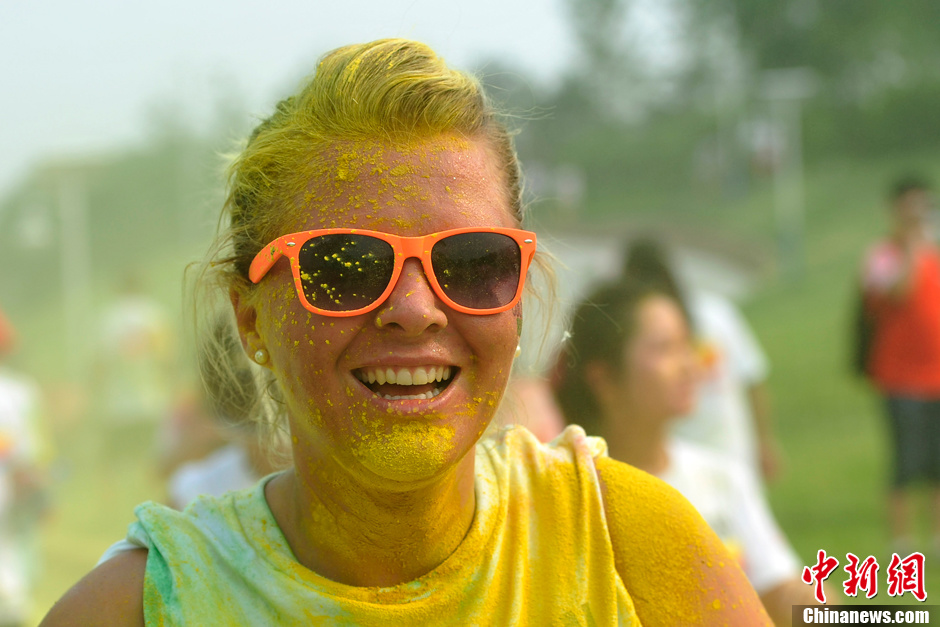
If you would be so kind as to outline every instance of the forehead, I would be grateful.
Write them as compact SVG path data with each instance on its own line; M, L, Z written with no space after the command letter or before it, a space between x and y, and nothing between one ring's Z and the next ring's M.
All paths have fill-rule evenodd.
M929 191L925 189L915 188L906 192L897 198L896 204L903 207L914 206L919 206L929 204L931 200L931 196Z
M448 136L409 143L366 141L338 142L317 156L311 164L306 188L294 204L296 215L290 217L290 228L297 230L352 227L373 229L407 235L414 235L463 226L516 226L510 208L503 176L492 152L484 142Z
M647 297L640 303L637 314L636 336L640 337L667 333L684 332L686 325L682 312L677 303L669 297L658 294L654 294Z

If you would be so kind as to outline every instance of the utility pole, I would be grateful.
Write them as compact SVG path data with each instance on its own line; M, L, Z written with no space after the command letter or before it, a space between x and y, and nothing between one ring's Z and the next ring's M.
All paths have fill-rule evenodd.
M768 103L773 127L781 130L783 142L781 159L774 166L772 174L776 233L778 254L784 274L792 278L801 278L805 267L805 196L802 142L802 102L816 93L817 80L812 70L800 67L765 71L762 76L761 95Z
M96 337L91 316L92 303L91 260L87 210L87 193L83 176L79 171L63 169L54 173L56 185L60 218L59 242L61 254L61 272L64 310L65 345L65 359L69 378L80 386L88 383L89 363L89 336Z

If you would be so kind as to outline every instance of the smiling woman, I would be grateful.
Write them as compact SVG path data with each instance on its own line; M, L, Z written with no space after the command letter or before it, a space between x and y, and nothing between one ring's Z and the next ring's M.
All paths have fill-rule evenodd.
M150 503L138 507L127 537L52 609L44 625L264 625L328 623L377 625L480 624L764 624L767 619L751 588L713 534L680 496L649 476L606 458L606 445L573 426L550 445L542 445L524 429L511 427L482 440L502 398L518 347L522 298L528 268L541 264L534 233L523 230L519 169L510 138L473 78L449 69L425 45L400 39L339 48L324 57L310 81L255 130L231 171L227 224L207 267L227 295L242 342L276 400L268 407L290 432L293 467L265 478L252 490L199 500L181 513Z

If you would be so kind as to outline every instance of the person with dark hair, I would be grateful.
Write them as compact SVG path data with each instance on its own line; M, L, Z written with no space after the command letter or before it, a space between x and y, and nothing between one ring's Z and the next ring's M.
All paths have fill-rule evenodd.
M566 419L605 439L611 456L665 480L691 502L739 560L771 617L780 625L790 625L792 605L813 604L813 589L801 582L797 558L780 531L752 473L724 453L672 436L672 425L694 406L698 372L687 317L667 287L628 281L596 289L576 310L565 352L559 358L555 392Z
M424 43L392 39L342 47L323 56L313 76L257 128L232 166L223 238L205 268L237 323L241 343L261 381L267 415L289 432L293 465L244 491L199 498L181 513L150 502L139 506L122 550L96 568L61 599L42 623L48 627L67 625L640 625L767 625L768 618L751 586L719 540L687 502L660 481L605 456L603 443L573 426L547 446L519 426L483 439L504 393L520 343L522 299L529 270L542 268L535 233L524 229L520 171L510 133L474 78L450 68Z
M630 243L624 260L623 275L627 280L635 280L658 286L673 297L690 321L701 368L696 405L689 416L675 425L676 433L686 439L723 452L739 461L755 475L756 480L774 478L779 468L778 444L771 423L769 396L766 383L769 370L766 357L749 325L732 302L718 293L684 284L676 274L669 252L660 241L642 237Z
M866 371L874 386L884 398L891 436L893 459L891 486L888 493L888 511L892 550L905 555L917 547L913 532L914 491L917 483L924 481L930 486L934 511L933 548L940 553L940 252L929 234L929 222L932 205L931 189L923 179L908 176L901 178L890 187L890 234L870 247L864 260L862 278L865 306L872 322L872 336L867 355Z

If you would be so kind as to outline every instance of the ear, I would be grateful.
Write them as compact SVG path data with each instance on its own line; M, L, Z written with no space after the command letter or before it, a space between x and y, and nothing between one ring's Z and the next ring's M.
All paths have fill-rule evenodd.
M617 392L618 388L610 366L602 361L593 361L585 364L584 369L585 382L597 399L599 405L603 408L611 407L617 400Z
M259 349L263 347L263 343L256 327L257 317L257 311L253 305L249 305L244 297L235 289L231 289L229 294L236 320L240 338L243 348L250 357Z

